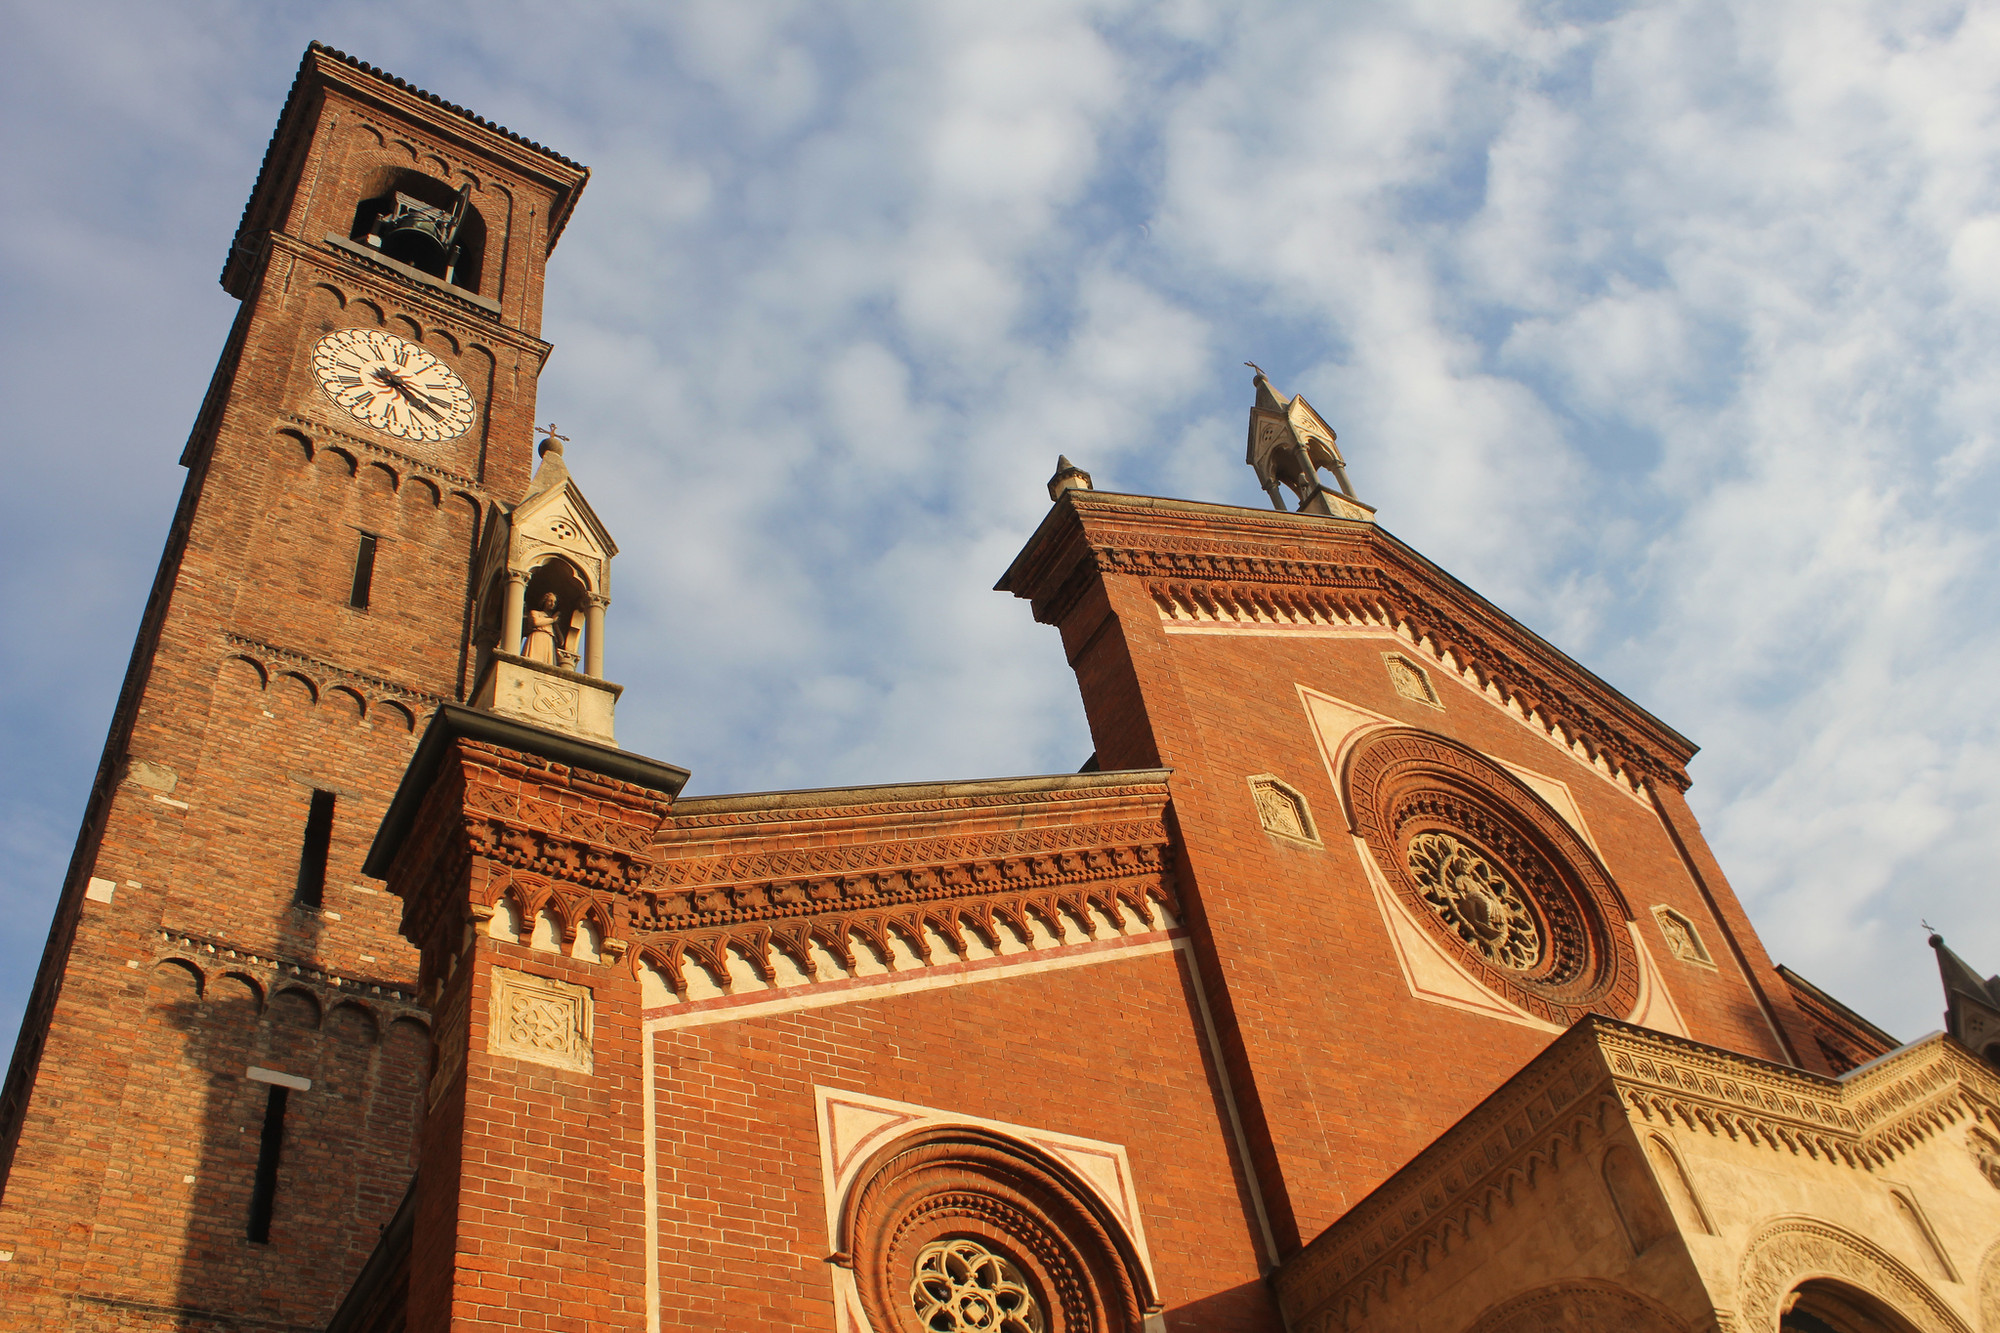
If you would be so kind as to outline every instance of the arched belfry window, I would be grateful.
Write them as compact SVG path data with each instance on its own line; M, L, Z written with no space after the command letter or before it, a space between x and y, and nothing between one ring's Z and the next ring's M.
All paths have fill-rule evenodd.
M410 169L387 171L370 184L357 207L350 238L396 260L475 294L479 293L486 237L486 223L470 199L470 187L455 188L442 181Z
M1005 1135L980 1128L949 1126L915 1132L883 1148L861 1170L842 1210L842 1251L854 1270L858 1293L875 1333L1107 1333L1140 1328L1159 1304L1132 1242L1100 1197L1059 1162Z

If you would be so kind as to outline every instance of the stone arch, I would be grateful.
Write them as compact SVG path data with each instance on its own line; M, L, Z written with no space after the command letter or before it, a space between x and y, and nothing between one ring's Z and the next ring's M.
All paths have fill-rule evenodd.
M337 1040L368 1047L375 1046L379 1037L379 1026L375 1017L368 1007L358 1001L347 1000L336 1004L326 1020L326 1031Z
M264 988L253 978L244 972L232 971L223 974L217 981L212 993L212 999L218 1007L226 1005L240 1005L248 1015L255 1016L263 1012L265 995Z
M410 708L399 702L391 700L381 702L376 709L379 718L383 723L399 726L406 732L414 732L415 714Z
M409 341L417 343L422 343L424 331L422 325L415 319L406 314L400 313L392 317L391 324L399 327L399 333Z
M343 290L331 283L321 282L314 284L314 291L322 291L330 295L336 304L337 308L343 309L347 306L349 298Z
M441 327L435 327L426 331L425 336L426 341L434 339L442 342L451 352L455 356L462 352L462 346L459 339L449 330Z
M1982 1333L2000 1333L2000 1240L1996 1240L1987 1250L1980 1262L1977 1273L1976 1297Z
M1739 1307L1745 1333L1778 1333L1786 1298L1812 1281L1826 1281L1866 1293L1920 1333L1973 1333L1921 1278L1870 1241L1819 1219L1787 1216L1767 1224L1745 1248L1739 1271Z
M338 474L344 473L345 477L350 479L354 477L358 469L359 463L355 455L344 448L333 446L321 451L317 457L325 465L331 468Z
M583 961L597 963L603 960L603 944L606 936L595 915L587 915L576 924L568 956Z
M309 991L301 987L283 987L271 997L268 1013L274 1022L310 1030L318 1030L321 1025L321 1005L317 998Z
M652 958L644 955L635 955L633 967L641 989L641 1006L646 1010L676 1003L679 997L664 968Z
M395 141L409 156L409 166L385 162L361 178L349 238L364 245L379 220L396 209L395 195L401 194L433 209L451 209L456 203L458 188L450 183L454 170L437 155L421 155L416 147L403 139ZM484 270L489 228L477 197L476 181L456 237L458 255L450 282L468 292L479 293ZM444 280L442 267L430 275Z
M315 452L311 439L303 432L287 428L276 431L274 438L274 448L280 459L288 463L303 464L311 462Z
M287 702L306 707L315 706L319 701L319 690L317 684L302 673L288 671L280 675L274 683L279 696Z
M526 942L534 950L560 953L565 929L559 904L552 898L540 905L534 914L532 932Z
M1863 1289L1834 1279L1819 1278L1806 1281L1787 1296L1779 1326L1781 1333L1905 1333L1913 1333L1913 1326L1893 1308Z
M1659 1241L1675 1233L1674 1220L1638 1152L1622 1144L1614 1144L1603 1153L1601 1175L1635 1254L1643 1253Z
M378 327L385 324L386 318L384 310L378 303L366 298L361 298L354 302L355 308L367 311L372 317L374 322Z
M1554 1284L1509 1297L1483 1311L1467 1329L1465 1333L1541 1333L1545 1330L1575 1331L1617 1329L1627 1333L1685 1333L1685 1324L1664 1306L1636 1292L1606 1283L1574 1281Z
M1692 1181L1677 1151L1663 1134L1655 1132L1645 1136L1646 1153L1654 1160L1656 1178L1670 1198L1674 1207L1683 1213L1690 1224L1704 1234L1715 1235L1715 1228L1693 1186Z
M327 690L323 701L338 710L342 718L351 722L358 722L364 719L367 713L367 702L359 692L347 686L334 686Z
M400 489L400 477L395 469L381 462L371 460L361 473L361 488L364 494L393 495Z
M410 484L404 488L404 498L409 503L422 506L426 501L430 510L436 510L441 504L442 492L436 483L424 477L413 477Z
M519 943L523 917L519 903L511 889L502 893L493 905L494 909L486 924L486 934L491 938Z
M924 1326L911 1306L912 1286L940 1247L965 1242L1002 1263L1016 1289L1038 1304L1046 1333L1080 1333L1094 1329L1139 1327L1160 1306L1133 1240L1101 1197L1067 1167L1039 1149L992 1129L938 1125L907 1134L878 1149L861 1169L840 1207L839 1246L854 1272L861 1303L877 1333L920 1333Z
M155 963L148 991L148 1003L157 1008L166 1008L199 1003L204 997L206 989L206 977L200 968L187 960L176 958L165 958Z
M241 654L234 654L223 659L219 668L219 673L224 684L253 688L261 692L269 685L268 674L262 663L251 657Z

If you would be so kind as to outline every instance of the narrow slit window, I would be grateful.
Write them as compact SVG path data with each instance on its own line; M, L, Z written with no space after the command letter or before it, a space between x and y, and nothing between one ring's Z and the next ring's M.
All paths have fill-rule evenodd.
M363 533L360 537L355 563L349 604L356 609L366 609L369 604L378 546L378 539L374 534Z
M311 798L304 834L294 903L304 906L318 907L322 905L335 804L335 793L315 789Z
M284 1123L289 1091L286 1087L271 1085L268 1089L266 1108L260 1141L259 1156L250 1204L247 1236L252 1243L266 1244L269 1240L284 1134Z

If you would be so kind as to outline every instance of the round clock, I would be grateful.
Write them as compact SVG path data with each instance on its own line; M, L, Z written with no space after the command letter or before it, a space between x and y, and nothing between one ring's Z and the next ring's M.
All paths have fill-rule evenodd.
M321 386L331 398L368 426L399 438L440 442L461 435L473 420L473 397L460 377L424 348L382 330L345 328L326 335L314 346L313 365Z

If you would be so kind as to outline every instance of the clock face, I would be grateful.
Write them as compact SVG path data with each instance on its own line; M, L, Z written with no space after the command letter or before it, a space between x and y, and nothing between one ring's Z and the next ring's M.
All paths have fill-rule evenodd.
M314 346L313 365L321 386L332 399L370 427L401 439L440 441L460 436L473 421L473 399L462 379L427 350L387 332L373 329L344 329L326 335Z

